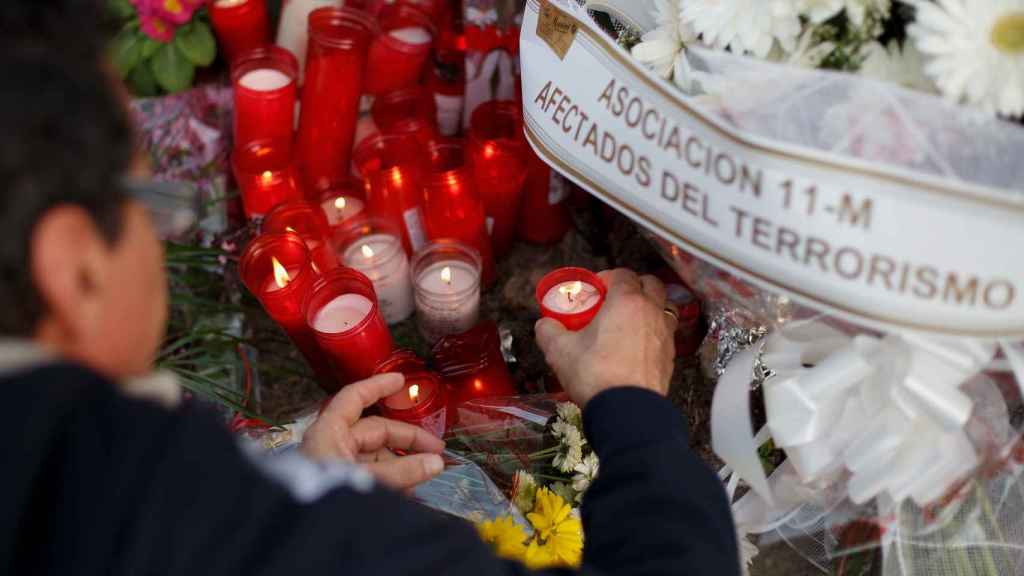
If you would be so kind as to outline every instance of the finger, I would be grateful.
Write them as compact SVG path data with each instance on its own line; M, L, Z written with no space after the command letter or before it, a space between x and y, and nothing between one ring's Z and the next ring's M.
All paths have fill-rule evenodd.
M365 466L378 481L396 490L404 490L412 488L421 483L432 479L443 471L444 465L442 458L436 454L416 454L385 461L366 464Z
M372 452L385 447L398 450L439 454L444 450L445 442L421 428L407 423L387 419L380 417L370 417L359 420L351 429L351 433L356 443L358 453Z
M355 460L362 464L366 464L389 461L398 458L398 456L386 448L382 448L373 452L362 453L358 454Z
M547 358L557 357L562 349L564 350L566 340L572 337L572 333L565 328L559 321L549 318L543 318L535 324L535 336L538 346Z
M631 270L623 268L603 271L598 273L598 277L604 282L609 292L617 292L642 291L643 287L636 273Z
M403 374L390 373L375 376L349 385L343 388L335 396L324 410L320 417L333 421L338 420L350 426L355 424L364 410L382 398L400 391L405 383Z
M655 302L659 307L665 308L667 299L667 293L664 285L657 277L650 275L643 275L638 278L642 286L643 292Z

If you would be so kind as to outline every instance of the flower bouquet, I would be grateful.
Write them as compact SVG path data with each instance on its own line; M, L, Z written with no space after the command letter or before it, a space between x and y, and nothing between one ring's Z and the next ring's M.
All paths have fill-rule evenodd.
M674 269L706 300L711 330L703 352L706 366L718 381L711 412L714 450L727 465L720 474L736 500L734 514L742 532L810 537L814 546L802 550L819 567L865 549L878 548L887 574L961 573L1013 573L1024 538L1014 497L1019 466L1012 457L1019 435L1009 424L1024 382L1024 268L1014 253L1023 233L1024 77L1024 3L1017 0L654 0L650 2L540 0L528 2L522 30L524 120L528 138L539 155L565 175L643 225ZM786 461L766 471L758 452L781 450ZM612 16L601 25L591 16L595 10Z

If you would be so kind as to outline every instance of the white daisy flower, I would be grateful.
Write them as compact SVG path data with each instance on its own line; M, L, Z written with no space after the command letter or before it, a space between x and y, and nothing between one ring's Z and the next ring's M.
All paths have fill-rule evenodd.
M561 420L578 428L582 428L582 416L580 408L575 404L571 402L562 402L557 405L556 410L558 416Z
M934 80L942 94L950 100L964 102L991 113L996 112L1009 117L1017 117L1024 114L1024 0L941 0L937 2L911 0L917 11L915 23L908 27L909 34L926 59L925 72Z
M811 45L814 37L813 30L807 30L801 36L799 42L793 52L782 60L791 65L811 69L815 69L819 67L824 59L835 50L836 45L832 42L823 42Z
M583 456L582 452L585 441L577 428L568 426L560 440L561 444L559 452L553 459L553 465L561 471L567 473L573 471L577 465L581 463Z
M937 92L934 83L924 73L923 57L912 42L908 42L902 46L895 40L884 46L877 42L868 43L862 50L861 56L865 57L859 71L862 75L870 78L901 85L907 88L930 93Z
M679 20L679 0L655 0L655 15L658 27L641 36L641 42L634 46L631 52L633 57L650 68L662 78L674 80L676 84L685 89L687 88L690 76L690 68L685 52L685 43L695 39L695 35L689 27Z
M891 0L796 0L799 13L807 18L814 24L820 24L832 18L845 9L847 16L856 27L862 26L869 10L873 10L883 14L888 14L891 6Z
M702 36L705 43L719 49L729 48L738 52L749 52L760 58L766 58L776 41L785 52L792 52L801 31L799 15L792 0L687 0L681 3L681 20Z
M584 494L598 474L599 466L599 461L597 455L591 451L574 469L575 473L572 480L572 487L577 492L576 501L581 503Z

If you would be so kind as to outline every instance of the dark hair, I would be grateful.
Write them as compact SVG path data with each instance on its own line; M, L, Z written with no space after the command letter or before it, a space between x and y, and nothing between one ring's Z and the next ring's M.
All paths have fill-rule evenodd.
M0 40L0 185L0 299L7 304L0 309L0 336L28 336L33 334L45 308L31 278L29 244L35 225L48 210L65 203L80 206L89 212L108 241L118 240L126 195L119 184L131 161L132 135L127 113L116 92L114 76L103 67L103 38L97 6L90 0L3 0L0 4L0 25L7 36Z

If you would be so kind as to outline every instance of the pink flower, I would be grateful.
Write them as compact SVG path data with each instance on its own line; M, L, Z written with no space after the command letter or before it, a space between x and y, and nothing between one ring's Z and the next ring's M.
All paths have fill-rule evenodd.
M158 16L144 13L140 10L139 16L141 30L152 39L162 43L168 43L174 38L175 30L174 26L166 22Z
M188 22L192 17L199 4L190 0L154 0L152 3L156 14L166 21L179 26Z

